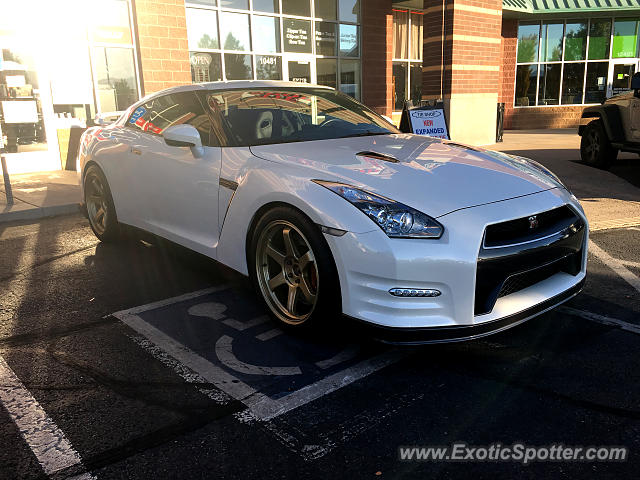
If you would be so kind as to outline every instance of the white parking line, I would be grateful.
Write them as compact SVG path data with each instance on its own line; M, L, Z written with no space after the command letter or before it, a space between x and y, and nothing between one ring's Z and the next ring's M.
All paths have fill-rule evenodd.
M591 240L589 240L589 251L592 253L608 266L624 280L639 292L640 292L640 279L625 267L621 261L611 256Z
M26 388L7 364L5 360L0 355L0 402L7 411L44 471L48 476L65 469L76 466L82 466L82 461L80 456L63 433ZM96 479L90 473L84 473L78 478L89 479Z
M556 310L560 313L565 313L569 315L577 316L587 320L606 325L619 327L620 329L631 332L636 334L640 334L640 325L634 324L610 317L565 306L561 306Z
M256 336L256 338L262 341L267 341L278 336L282 334L283 332L282 330L278 328L274 328Z

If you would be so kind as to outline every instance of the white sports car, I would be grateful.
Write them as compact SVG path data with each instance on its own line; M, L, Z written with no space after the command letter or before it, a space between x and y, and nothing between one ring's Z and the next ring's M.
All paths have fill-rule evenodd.
M550 171L528 159L401 132L373 111L331 88L281 82L255 81L199 84L169 89L149 96L132 106L112 125L88 129L82 140L79 158L84 198L91 227L101 241L117 240L121 224L137 227L201 253L251 277L259 295L278 322L300 328L344 315L375 325L387 341L411 343L471 339L506 329L552 308L577 294L585 282L588 224L579 202Z

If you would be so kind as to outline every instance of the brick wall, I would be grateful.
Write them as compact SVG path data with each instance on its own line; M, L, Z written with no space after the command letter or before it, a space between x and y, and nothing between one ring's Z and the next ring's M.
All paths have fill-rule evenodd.
M141 68L141 79L143 87L143 94L149 94L169 87L191 83L190 65L189 60L184 0L133 0L134 20L136 24L138 51Z
M502 29L501 33L502 61L500 73L500 79L499 102L505 102L505 111L504 128L507 129L513 128L514 98L515 78L517 47L517 31L518 21L515 19L504 19L502 23Z
M446 0L444 20L444 58L443 93L445 97L452 94L485 93L496 93L500 76L499 69L501 64L502 50L500 37L502 0ZM436 98L440 96L441 84L442 35L443 16L442 11L442 0L426 0L424 22L423 95L427 98Z
M392 46L393 42L392 29L391 0L367 0L362 3L362 102L382 115L391 115L392 105Z

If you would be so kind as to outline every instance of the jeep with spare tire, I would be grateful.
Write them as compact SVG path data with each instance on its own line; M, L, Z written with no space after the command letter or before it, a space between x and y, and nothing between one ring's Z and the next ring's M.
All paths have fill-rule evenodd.
M631 78L631 90L612 97L606 100L600 105L591 106L584 109L582 115L583 122L589 122L579 126L578 133L581 137L580 151L582 161L586 164L599 168L608 169L617 157L619 151L640 153L640 71Z

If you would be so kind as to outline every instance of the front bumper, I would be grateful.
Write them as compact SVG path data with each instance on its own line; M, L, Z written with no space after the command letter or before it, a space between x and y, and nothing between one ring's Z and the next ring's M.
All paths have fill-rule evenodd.
M347 316L367 322L384 330L399 329L398 336L434 336L434 340L417 341L452 341L474 338L496 332L522 322L566 300L579 291L586 275L586 264L588 229L586 218L577 200L565 190L560 188L518 198L460 210L437 218L445 227L445 234L438 240L416 239L390 239L380 230L360 234L348 233L341 237L326 236L335 258L341 283L343 312ZM568 204L582 220L584 224L578 271L570 273L559 272L526 288L498 298L490 311L478 315L475 303L478 264L485 228L490 224L504 222L553 209ZM396 297L389 294L391 288L438 289L442 294L437 297Z

